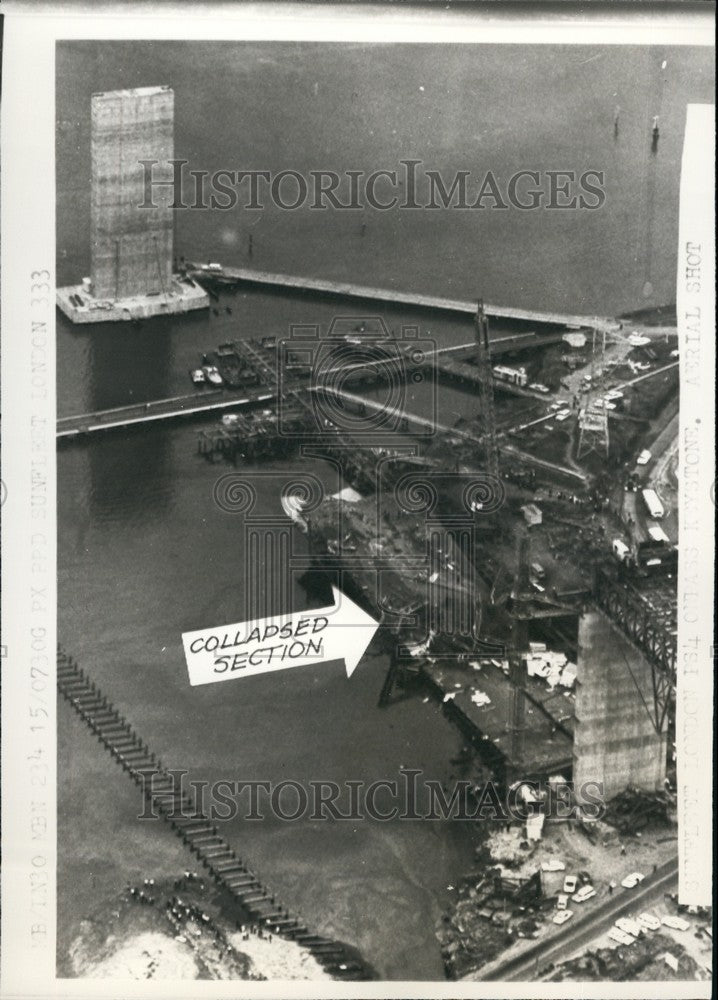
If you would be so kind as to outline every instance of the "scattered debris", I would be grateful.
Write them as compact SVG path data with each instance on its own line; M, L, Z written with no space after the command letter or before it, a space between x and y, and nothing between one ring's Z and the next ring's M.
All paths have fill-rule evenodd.
M675 799L667 792L649 792L629 787L608 803L603 819L621 833L635 833L654 823L671 824L675 808Z
M557 966L549 978L551 982L574 981L626 982L631 981L659 982L667 979L684 980L706 980L706 971L686 951L666 937L659 934L643 936L637 940L616 928L612 928L611 939L616 941L616 946L589 951L578 957ZM618 940L619 936L630 941Z

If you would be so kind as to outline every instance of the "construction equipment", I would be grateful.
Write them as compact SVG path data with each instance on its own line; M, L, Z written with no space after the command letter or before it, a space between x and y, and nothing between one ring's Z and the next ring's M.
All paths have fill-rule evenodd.
M580 433L577 454L578 460L594 452L607 459L609 453L609 441L608 414L604 400L597 397L595 382L596 328L592 332L592 343L591 360L588 393L582 410L579 416L579 423ZM601 358L603 362L606 346L606 331L602 331Z
M492 369L488 319L485 314L483 300L479 298L475 319L477 354L477 364L480 374L480 414L483 427L485 460L487 473L497 481L499 477L498 450L496 436L496 423L495 419L493 385L494 378Z

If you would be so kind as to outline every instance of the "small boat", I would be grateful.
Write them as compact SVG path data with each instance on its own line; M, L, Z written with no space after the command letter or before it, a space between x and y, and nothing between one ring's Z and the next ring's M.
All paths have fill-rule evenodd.
M223 380L218 368L214 365L206 365L202 369L207 381L216 386L220 386L223 384Z
M190 375L192 382L196 385L200 385L205 384L206 380L205 373L202 368L198 368L191 371Z

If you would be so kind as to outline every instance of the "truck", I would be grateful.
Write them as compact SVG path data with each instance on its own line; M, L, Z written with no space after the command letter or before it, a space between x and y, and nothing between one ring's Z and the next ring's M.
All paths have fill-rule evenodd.
M665 513L663 505L655 490L648 488L642 489L642 495L645 506L651 518L657 520L663 518Z

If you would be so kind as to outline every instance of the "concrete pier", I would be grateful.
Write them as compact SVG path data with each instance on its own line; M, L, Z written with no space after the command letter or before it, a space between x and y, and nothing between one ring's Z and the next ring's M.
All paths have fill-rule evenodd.
M474 315L476 310L476 300L456 300L443 297L383 288L364 286L348 282L281 274L247 268L187 263L188 273L210 285L241 284L278 288L369 302L404 305L443 312ZM533 323L612 331L619 330L621 323L613 318L594 315L572 314L526 309L485 303L485 314L495 317Z
M666 771L666 731L657 732L655 724L652 667L646 657L602 611L595 609L584 614L579 621L578 650L574 732L574 781L577 794L582 782L603 782L603 797L608 800L630 785L647 791L662 790Z
M174 275L165 293L137 294L124 298L97 298L90 293L84 284L58 288L56 295L57 306L75 324L86 324L147 319L155 316L183 314L192 311L209 307L209 298L205 290L190 279Z

